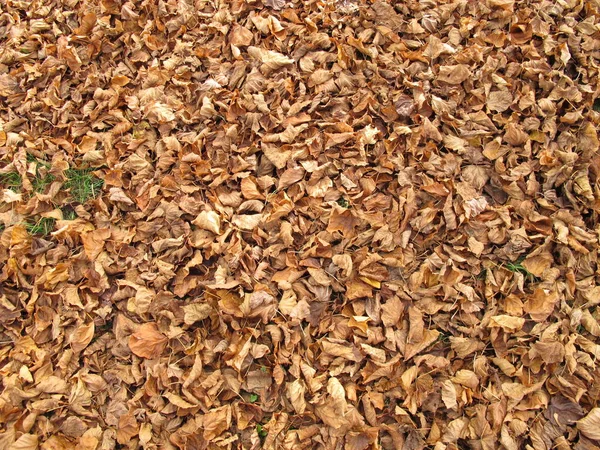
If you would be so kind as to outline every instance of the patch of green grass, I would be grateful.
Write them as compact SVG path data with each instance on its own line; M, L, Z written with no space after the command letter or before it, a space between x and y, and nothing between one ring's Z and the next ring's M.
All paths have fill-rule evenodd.
M27 161L31 163L35 163L36 169L36 175L32 181L32 185L35 192L39 193L43 193L48 185L55 181L55 177L47 171L52 167L47 161L41 160L32 154L27 152ZM44 168L43 173L44 173L43 177L40 173L40 168Z
M341 197L337 200L337 204L342 207L347 209L351 206L348 200L343 197Z
M443 330L438 330L440 333L438 337L437 342L441 343L445 345L449 344L451 335L450 333Z
M35 177L32 184L35 192L39 193L43 193L48 185L50 185L54 180L55 182L55 177L51 174L50 173L46 173L43 177L39 176Z
M62 209L63 216L63 220L74 220L78 217L76 213L73 209L69 207L66 207Z
M55 219L51 218L42 218L34 224L28 223L26 227L30 234L37 235L48 235L54 228L55 223Z
M519 273L523 275L527 281L532 282L538 281L537 277L526 269L522 264L522 263L525 258L524 256L518 259L514 262L504 263L504 267L510 271L514 273Z
M249 401L252 403L255 403L259 398L260 397L256 394L252 393L249 397Z
M0 184L13 191L17 192L21 189L22 183L22 179L20 174L16 172L11 172L0 175Z
M97 197L100 193L104 183L104 180L98 178L92 173L93 169L68 169L65 173L67 180L64 187L70 191L70 193L74 200L80 203L84 203L91 198Z
M257 424L256 428L258 436L262 439L263 439L267 436L268 432L263 428L262 424Z

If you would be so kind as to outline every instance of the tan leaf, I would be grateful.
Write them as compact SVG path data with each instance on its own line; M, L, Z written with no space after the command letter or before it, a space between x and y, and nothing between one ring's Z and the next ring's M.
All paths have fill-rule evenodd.
M219 408L212 409L202 417L203 429L203 437L209 441L219 436L231 426L232 414L231 407L230 405L226 405Z
M139 433L140 445L141 443L143 447L144 446L150 442L152 438L152 424L148 423L143 423L140 427Z
M261 62L271 69L274 70L278 69L286 65L292 64L296 61L280 53L273 51L260 48L259 47L249 46L247 50L249 55L253 58Z
M346 296L349 300L353 300L358 298L367 297L371 297L373 293L372 287L362 281L356 280L351 280L346 283Z
M102 228L89 232L84 232L80 235L84 248L86 255L90 261L95 261L99 254L103 251L106 240L111 236L111 232L109 228Z
M295 381L290 383L286 383L286 390L287 396L295 410L297 414L303 414L306 409L306 402L304 397L306 389L304 383L300 380L296 379Z
M344 341L335 341L330 339L326 339L321 342L322 348L324 352L330 355L343 358L348 360L357 362L362 360L363 357L358 350L353 346Z
M329 276L323 269L317 268L312 268L310 267L307 269L312 278L319 284L323 286L330 286L331 284L331 280Z
M456 388L454 384L451 380L447 380L442 383L442 394L441 392L443 402L447 409L454 409L458 406L457 399L457 393Z
M591 122L587 121L582 125L578 135L578 147L585 152L593 153L598 151L600 144L596 128Z
M552 313L559 299L558 294L555 289L548 292L541 288L537 288L528 298L524 306L525 312L529 314L531 318L537 322L541 322L548 318Z
M463 369L456 372L455 376L452 379L453 382L457 383L474 390L478 387L479 383L479 379L476 374L472 371Z
M516 146L522 145L528 140L529 136L526 132L523 131L520 127L513 123L511 123L506 126L506 131L504 135L504 141L511 145Z
M408 308L409 318L409 331L407 337L407 343L413 344L422 342L423 338L424 330L424 326L423 313L416 307L412 306Z
M285 0L265 0L265 6L266 6L275 10L280 10L285 6L286 2Z
M2 192L3 196L2 197L2 202L8 204L22 201L22 194L20 193L14 192L13 190L9 189L4 189Z
M346 397L346 393L344 388L340 381L336 377L332 377L328 379L327 387L327 391L332 399L333 405L335 409L339 414L344 415L347 408Z
M244 198L250 200L254 199L263 200L264 196L258 189L258 187L254 179L250 177L248 177L241 180L241 193Z
M401 317L403 312L404 308L401 301L397 296L393 296L393 297L389 299L381 306L382 310L381 320L386 327L393 326L397 324Z
M468 239L468 243L469 249L475 256L479 257L485 248L484 244L480 242L476 239L473 237L469 237Z
M301 180L304 178L305 170L300 166L288 169L282 173L279 179L278 189L284 189Z
M80 26L73 31L77 35L89 35L93 29L96 23L97 19L96 15L92 12L87 12L83 17L80 23Z
M184 321L187 325L191 325L196 322L201 321L207 318L211 313L213 309L209 304L193 303L195 304L190 304L183 307L184 313Z
M45 378L39 382L35 387L41 392L52 394L57 393L66 393L68 390L68 385L66 381L56 376L51 375Z
M82 324L77 327L71 335L70 340L71 347L75 353L79 353L88 346L92 339L94 335L95 330L95 326L93 320L88 324Z
M308 87L313 87L322 84L331 79L335 75L329 70L319 69L314 71L309 78L308 83Z
M138 435L138 431L139 429L137 421L132 411L128 412L128 413L121 415L118 422L117 435L117 442L120 444L127 444L134 436Z
M238 46L248 46L252 42L253 36L252 32L243 26L235 25L230 34L230 44Z
M573 187L576 194L582 196L591 202L595 199L591 184L589 178L588 170L581 170L576 172L573 177L574 183Z
M264 154L273 165L279 169L283 169L287 164L291 157L292 153L291 151L283 149L279 146L272 145L267 143L263 142L261 146Z
M159 102L151 102L145 109L145 116L150 122L155 123L162 124L171 122L175 120L175 115L172 109L168 106L163 103Z
M484 196L480 196L466 201L464 202L465 216L468 218L472 218L477 216L484 211L488 206L487 200Z
M132 352L137 356L149 359L154 359L159 357L165 349L168 340L158 329L155 323L151 322L142 324L135 333L130 336L129 341L129 346Z
M266 323L272 318L276 311L277 307L277 303L274 296L263 290L245 294L244 300L239 308L244 317L257 318L261 318L264 324Z
M232 219L232 223L237 227L241 229L250 231L254 229L259 225L263 218L263 214L254 214L252 215L235 215Z
M434 343L438 339L440 332L436 330L425 329L423 332L423 337L422 341L414 343L407 343L405 349L404 360L407 361Z
M497 112L503 112L507 110L511 106L513 99L511 93L505 90L494 91L489 93L486 103L489 110Z
M483 155L487 158L491 160L495 160L507 154L511 149L507 146L502 146L500 139L498 138L486 144L484 148Z
M520 317L515 317L508 315L497 315L490 318L490 327L499 327L508 332L515 332L521 330L525 323L525 319Z
M456 419L449 422L442 436L442 442L449 443L456 443L460 439L465 437L468 430L469 419L465 417L461 417Z
M465 358L469 355L477 351L482 350L485 346L484 342L480 340L471 338L459 337L452 336L449 338L451 345L451 347L456 353L459 358Z
M181 397L178 395L171 392L167 392L162 395L169 400L169 402L179 408L185 409L189 409L194 408L198 406L197 404L193 404L185 400Z
M122 75L115 75L111 80L111 87L115 88L116 87L122 87L127 85L131 80L129 77ZM93 145L95 149L96 144L95 139ZM88 149L91 150L93 149Z
M462 64L456 65L442 66L441 65L437 79L438 80L450 84L456 85L461 83L471 76L471 72L468 65Z
M510 28L510 35L512 43L517 45L521 45L526 43L531 40L533 35L533 31L532 27L530 23L514 23Z
M346 277L350 276L353 268L353 265L351 256L347 254L342 254L340 255L334 255L332 258L333 263L341 269L343 270L343 276Z
M16 441L6 448L10 450L38 450L38 436L33 434L22 434Z
M553 256L549 253L544 253L539 255L526 257L522 264L525 269L530 272L537 277L541 277L546 270L552 266L553 260Z
M600 440L600 407L595 407L589 412L587 416L577 421L577 427L580 432L585 436L591 439L596 440Z
M191 222L200 228L205 230L210 231L215 234L220 234L220 218L218 214L214 211L203 211Z
M529 357L532 359L538 356L547 364L559 363L563 361L565 356L565 349L563 345L559 342L553 341L540 341L531 345L529 352Z
M355 233L354 229L358 224L357 220L352 213L352 212L346 209L337 208L332 211L327 228L327 231L331 233L338 231L343 235L348 238L352 237Z
M129 205L133 205L134 203L125 193L121 188L113 187L109 189L109 200L116 202L121 202Z

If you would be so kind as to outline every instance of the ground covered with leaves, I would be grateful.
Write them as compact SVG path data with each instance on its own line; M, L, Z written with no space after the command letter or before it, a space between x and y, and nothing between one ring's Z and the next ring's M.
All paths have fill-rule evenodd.
M598 250L600 198L599 103L600 6L597 0L368 1L202 0L0 0L0 449L437 449L592 449L600 447L600 309Z

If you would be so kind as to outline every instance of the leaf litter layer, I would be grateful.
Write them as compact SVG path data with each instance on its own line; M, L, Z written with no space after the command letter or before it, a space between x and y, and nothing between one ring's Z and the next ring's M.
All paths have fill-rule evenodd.
M0 375L0 449L166 448L171 449L464 449L590 449L600 447L598 228L600 158L598 154L600 21L598 1L410 1L404 2L300 1L26 1L0 0Z

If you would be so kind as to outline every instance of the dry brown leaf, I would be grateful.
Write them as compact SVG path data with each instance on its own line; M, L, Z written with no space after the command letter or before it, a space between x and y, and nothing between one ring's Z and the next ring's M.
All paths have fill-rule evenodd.
M286 384L286 390L287 396L294 408L297 414L304 414L307 405L304 397L306 389L303 382L297 379L293 382Z
M33 434L26 433L21 435L15 442L11 443L9 447L11 450L38 450L38 441L39 439L37 435Z
M261 62L271 69L276 70L284 66L292 64L296 61L280 53L274 51L268 50L253 46L249 46L247 50L249 55L253 58Z
M226 405L219 408L212 409L202 417L203 431L203 435L205 439L210 440L214 439L230 427L232 419L231 405Z
M523 2L492 0L481 2L388 1L262 2L144 2L103 0L94 2L12 2L0 21L0 267L1 448L261 448L407 448L583 448L595 442L600 289L597 285L600 157L597 65L598 17L594 2Z
M513 97L509 91L505 90L498 90L490 92L487 98L486 105L490 111L499 112L503 112L507 110L511 105L513 101Z
M547 253L534 256L528 256L522 263L523 267L537 277L541 277L548 268L550 268L553 262L553 258L551 254Z
M95 331L95 327L94 322L91 322L87 324L82 324L76 327L70 337L71 348L72 348L74 352L78 353L85 349L90 343L94 336Z
M498 327L502 328L505 332L515 332L521 330L525 323L525 319L520 317L515 317L508 315L499 315L490 317L490 327Z
M253 35L251 31L244 27L239 25L235 25L230 34L230 44L238 46L247 46L251 44L253 39Z
M529 314L531 318L537 322L541 322L547 319L552 313L558 301L558 293L554 290L548 291L538 287L528 298L524 305L525 312Z
M188 325L192 325L197 322L205 319L210 316L213 310L209 304L205 304L193 303L195 304L190 304L183 307L184 313L184 322Z
M156 359L162 354L168 342L168 340L158 329L155 323L144 323L139 327L137 331L130 336L129 341L129 347L134 354L140 357L150 359Z
M121 202L129 205L133 205L134 203L125 193L121 188L114 187L109 189L109 199L112 201L117 202Z
M134 436L138 435L139 430L139 426L137 421L132 411L128 412L128 413L121 415L118 421L117 433L116 435L118 444L127 444Z
M200 228L211 232L218 235L220 232L220 218L218 214L214 211L203 211L191 222Z
M437 80L442 82L455 85L461 83L466 80L471 76L471 72L468 66L464 64L457 65L441 66L438 75Z
M447 409L456 409L458 405L457 400L457 392L456 388L451 380L447 380L442 383L442 400Z
M242 230L252 230L259 226L259 225L263 219L263 214L255 214L249 215L243 214L245 215L237 215L233 216L232 221L234 225Z
M577 421L577 429L585 436L591 439L600 440L600 408L593 408L585 417Z

